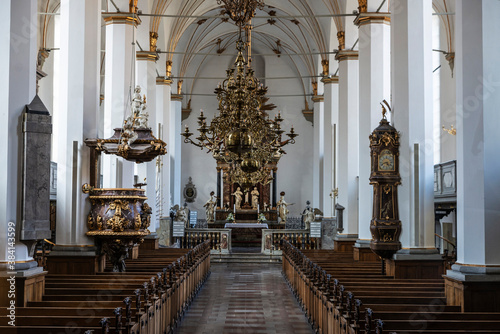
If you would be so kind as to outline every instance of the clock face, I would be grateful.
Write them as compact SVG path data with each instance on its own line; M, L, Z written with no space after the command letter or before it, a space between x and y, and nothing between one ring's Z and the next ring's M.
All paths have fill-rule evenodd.
M384 171L394 171L395 167L394 158L394 156L392 152L388 150L384 150L380 153L379 158L379 170Z

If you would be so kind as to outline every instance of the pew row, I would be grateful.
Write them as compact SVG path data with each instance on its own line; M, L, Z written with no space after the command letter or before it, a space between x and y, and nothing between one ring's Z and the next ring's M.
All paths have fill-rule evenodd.
M47 275L42 301L30 302L26 308L16 308L16 327L7 325L9 313L7 309L0 309L0 317L7 320L0 323L0 333L52 334L59 333L93 333L146 334L171 333L210 274L210 244L206 242L190 250L184 249L161 249L150 251L141 251L138 259L127 261L127 272L121 273L104 272L92 275Z
M447 306L446 302L443 279L401 280L381 274L380 263L355 262L351 254L314 250L299 250L286 241L283 248L283 274L290 288L298 300L314 330L320 334L425 333L429 334L450 333L500 333L500 313L461 313L459 306Z

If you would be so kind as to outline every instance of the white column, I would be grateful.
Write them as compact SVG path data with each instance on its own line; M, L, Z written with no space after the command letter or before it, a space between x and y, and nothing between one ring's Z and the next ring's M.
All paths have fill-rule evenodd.
M434 233L433 168L433 116L432 49L432 0L419 1L403 0L396 0L391 3L392 97L393 125L401 133L400 142L400 171L402 182L398 189L399 195L399 214L402 225L401 243L403 248L433 251L435 247Z
M333 217L335 213L334 205L335 201L333 191L336 187L335 181L336 165L336 153L337 149L336 144L337 140L336 135L338 132L339 103L338 102L339 97L338 84L338 77L322 78L324 85L324 106L323 133L323 149L324 151L322 177L322 203L321 207L325 218Z
M338 133L339 137L338 168L338 187L339 195L338 200L339 204L345 207L343 215L343 224L344 230L341 236L351 238L357 238L358 230L358 169L359 115L358 111L359 95L358 52L349 50L339 51L337 58L339 61L339 128Z
M54 114L55 121L58 126L54 128L58 139L54 144L54 148L57 152L57 219L56 241L58 245L93 245L93 241L84 235L87 230L86 220L90 207L87 195L82 193L81 188L82 184L89 182L90 151L83 141L87 138L97 138L97 122L99 107L100 38L100 12L101 0L79 1L62 0L60 10L60 39L59 78L60 86L58 107Z
M134 75L135 51L135 42L137 27L140 23L140 19L136 18L130 13L104 13L103 15L106 25L105 83L104 94L104 138L110 138L114 133L114 128L122 127L124 119L130 112L131 92L135 83ZM103 169L103 184L105 188L131 188L133 185L134 163L113 155L103 155L102 161Z
M160 112L158 115L158 121L162 126L162 135L161 139L167 143L167 153L161 158L162 162L161 171L161 182L160 186L161 192L161 205L163 209L163 215L168 217L169 210L173 205L171 198L171 188L170 184L171 180L171 173L170 152L171 148L170 135L171 130L170 125L171 97L171 87L172 81L167 79L157 78L157 108Z
M12 252L9 252L8 235L9 222L16 223L15 260L16 268L33 259L29 257L27 247L17 239L20 235L21 223L20 209L22 196L21 185L21 162L20 158L22 150L21 116L26 104L30 103L35 96L36 85L37 29L37 1L32 0L24 1L4 1L2 8L4 14L0 24L0 40L3 46L0 50L0 58L2 66L2 80L0 80L0 116L1 120L0 125L0 187L0 238L1 242L0 257L0 270L4 268Z
M171 104L169 128L170 148L170 180L171 198L173 204L183 204L183 199L181 195L182 191L181 184L181 145L182 139L181 135L182 129L181 130L182 104L182 95L171 95Z
M368 135L377 127L382 116L380 103L385 99L390 102L391 93L390 78L390 18L389 13L361 13L356 20L359 27L359 70L360 76L359 89L359 209L358 244L368 246L371 239L370 222L372 218L373 194L373 187L368 183L371 171L371 159Z
M500 157L498 153L498 144L500 140L500 120L498 107L500 103L500 68L497 63L500 58L500 45L497 40L500 33L500 5L499 1L485 0L471 2L458 0L456 4L456 55L455 59L457 98L457 264L453 269L462 272L488 274L500 274L500 224L500 208L500 177L498 173L500 169ZM460 266L466 264L472 266ZM498 275L496 280L500 280Z
M324 126L323 128L324 120L324 100L323 96L319 95L313 97L314 106L313 108L314 112L313 117L313 146L314 150L313 155L313 193L312 206L323 210L322 206L323 202L322 198L323 194L323 168L324 146Z
M156 54L149 52L137 52L136 73L136 84L141 86L142 94L146 95L147 111L149 115L148 120L148 126L153 130L153 135L158 136L158 129L156 101ZM139 180L141 183L145 177L147 184L145 188L148 203L152 209L150 231L155 232L159 222L157 212L157 206L155 205L156 197L156 176L157 172L156 163L156 158L152 162L143 163L138 165L138 169L144 173L139 175Z

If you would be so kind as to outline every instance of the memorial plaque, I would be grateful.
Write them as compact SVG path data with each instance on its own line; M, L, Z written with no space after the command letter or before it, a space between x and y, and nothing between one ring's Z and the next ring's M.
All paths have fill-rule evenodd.
M196 225L197 221L197 211L190 211L190 216L189 221L191 226L192 226Z
M173 224L173 237L184 237L185 228L184 223L183 221L174 221Z
M315 238L321 238L321 222L311 222L310 225L310 237Z

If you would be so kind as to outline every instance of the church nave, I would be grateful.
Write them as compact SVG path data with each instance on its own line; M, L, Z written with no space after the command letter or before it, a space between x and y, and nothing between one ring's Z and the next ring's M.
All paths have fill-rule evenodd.
M249 264L239 264L211 263L211 275L189 309L175 332L179 334L212 333L299 333L312 333L311 327L282 277L280 264L253 263Z

